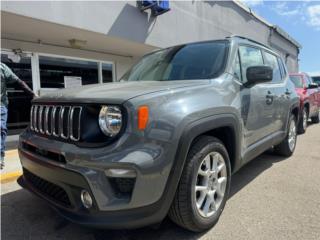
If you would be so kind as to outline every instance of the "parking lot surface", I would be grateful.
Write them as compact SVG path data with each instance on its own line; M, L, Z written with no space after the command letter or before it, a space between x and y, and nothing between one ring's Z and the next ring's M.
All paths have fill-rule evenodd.
M44 202L18 186L16 182L2 184L1 195L2 200L1 209L1 223L2 239L66 239L70 240L75 239L80 240L91 239L100 240L104 239L109 240L138 240L161 239L165 240L174 239L286 239L320 239L320 124L309 126L306 134L299 136L298 143L295 153L292 157L288 158L279 157L271 154L265 154L257 158L244 167L232 177L231 196L217 225L208 232L199 234L189 232L178 227L166 218L160 226L131 230L97 230L83 227L67 222L58 215Z

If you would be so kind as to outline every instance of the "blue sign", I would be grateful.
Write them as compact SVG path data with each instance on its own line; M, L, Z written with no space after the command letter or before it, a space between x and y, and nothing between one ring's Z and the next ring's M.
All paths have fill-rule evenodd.
M169 5L169 0L164 0L152 1L148 0L150 1L137 1L137 5L140 10L143 11L148 10L146 9L151 9L151 11L153 16L157 16L169 11L170 10Z

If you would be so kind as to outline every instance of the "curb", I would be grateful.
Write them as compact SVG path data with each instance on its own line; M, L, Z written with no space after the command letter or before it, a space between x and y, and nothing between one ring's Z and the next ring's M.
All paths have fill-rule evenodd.
M3 174L0 174L1 184L6 183L13 181L17 179L22 175L22 171L14 171L16 172L11 172Z
M12 150L5 151L5 157L8 158L6 157L11 157L18 156L18 150L16 149Z

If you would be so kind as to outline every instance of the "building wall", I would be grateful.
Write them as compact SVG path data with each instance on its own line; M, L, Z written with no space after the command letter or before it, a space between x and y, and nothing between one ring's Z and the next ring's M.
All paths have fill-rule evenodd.
M1 44L3 49L22 49L27 52L49 54L57 55L62 56L68 56L77 58L81 59L98 60L102 61L111 62L115 64L115 79L119 78L130 68L136 59L132 58L115 56L97 52L83 50L79 49L65 48L57 46L43 45L39 44L8 40L4 39Z
M251 38L271 46L280 52L284 57L287 56L289 71L298 71L298 51L296 46L275 32L268 26L231 1L170 1L170 11L156 18L150 17L149 13L139 11L136 7L136 1L92 2L19 2L10 1L2 3L2 10L40 20L54 23L88 31L110 37L121 39L125 39L132 42L141 43L153 47L165 47L188 42L222 38L233 34L240 35ZM117 67L119 71L118 75L124 71L133 61L127 59L123 65L119 63ZM140 53L132 57L139 57L145 53Z

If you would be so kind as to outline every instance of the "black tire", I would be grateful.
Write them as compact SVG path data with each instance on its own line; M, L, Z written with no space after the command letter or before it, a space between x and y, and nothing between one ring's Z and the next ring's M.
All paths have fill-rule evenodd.
M231 173L231 167L228 153L224 145L219 139L209 136L202 136L191 146L186 161L173 202L169 211L169 216L173 222L184 228L194 232L201 232L209 229L217 223L227 201L230 189ZM194 187L198 173L199 167L205 157L212 152L218 152L224 158L225 162L227 177L225 193L221 201L220 207L209 217L204 217L200 215L195 202L195 194Z
M301 134L305 133L307 128L308 114L308 112L307 107L304 107L303 111L302 109L301 117L298 124L298 133ZM303 116L306 115L306 118Z
M316 123L315 124L320 122L320 109L319 112L317 115L318 116L311 117L311 119L312 123Z
M297 122L296 118L294 115L290 115L288 126L286 138L279 144L274 147L274 150L276 154L287 157L290 157L293 153L295 149L297 141L297 127L296 129ZM295 137L294 148L290 147L289 141L291 124L293 124L295 127Z

